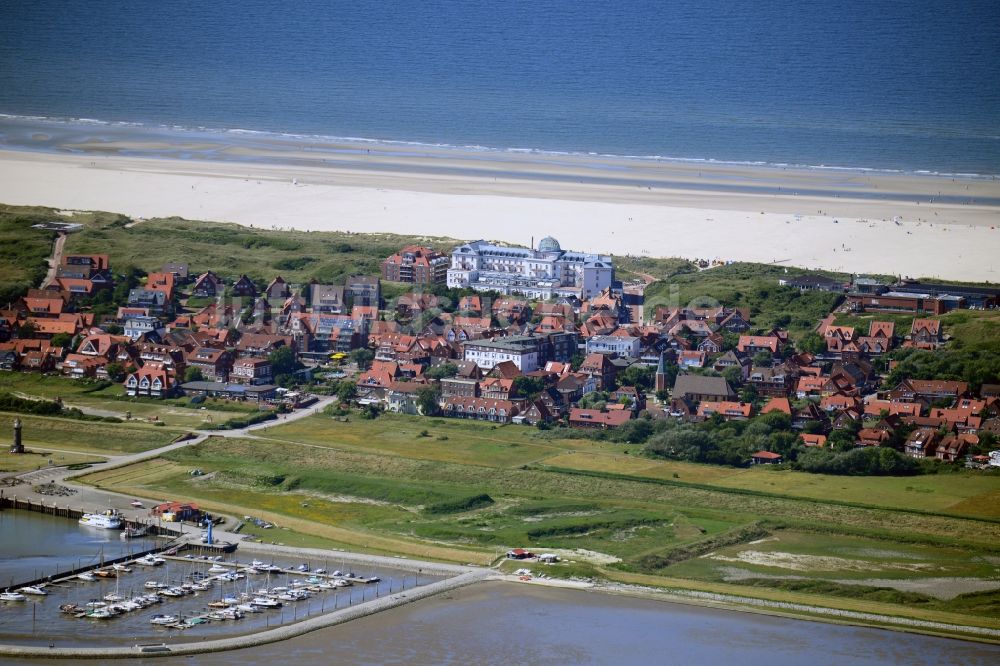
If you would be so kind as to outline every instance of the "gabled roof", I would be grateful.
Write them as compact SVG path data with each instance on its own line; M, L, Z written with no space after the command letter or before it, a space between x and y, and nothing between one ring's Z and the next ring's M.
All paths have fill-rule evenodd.
M775 411L781 412L790 415L791 417L792 411L790 402L788 398L776 397L770 400L763 408L760 413L764 414Z

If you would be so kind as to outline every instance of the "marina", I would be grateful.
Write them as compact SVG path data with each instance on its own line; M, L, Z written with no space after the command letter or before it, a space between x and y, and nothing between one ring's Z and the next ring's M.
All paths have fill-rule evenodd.
M116 530L102 530L106 546L118 545L125 553L112 562L94 562L83 571L72 569L66 574L52 576L51 582L16 583L0 597L0 643L25 646L106 647L230 637L285 625L441 580L442 576L383 567L360 567L345 560L293 558L289 556L217 554L203 544L178 544L162 540L121 540ZM88 536L95 529L58 516L44 516L21 511L3 511L3 536L19 543L26 529L33 534L49 533L53 538L41 541L55 552L64 552L80 532ZM50 561L71 564L67 554L56 558ZM154 546L140 550L137 543Z

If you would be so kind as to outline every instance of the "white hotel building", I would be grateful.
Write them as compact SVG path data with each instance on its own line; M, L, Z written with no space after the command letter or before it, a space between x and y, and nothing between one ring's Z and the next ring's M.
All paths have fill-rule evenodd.
M470 287L478 291L495 291L505 294L520 294L532 299L544 300L564 296L575 296L581 299L589 299L611 286L614 279L614 268L610 256L564 251L554 238L546 237L540 241L537 250L518 247L501 247L481 240L464 244L454 249L447 277L447 287L462 288Z

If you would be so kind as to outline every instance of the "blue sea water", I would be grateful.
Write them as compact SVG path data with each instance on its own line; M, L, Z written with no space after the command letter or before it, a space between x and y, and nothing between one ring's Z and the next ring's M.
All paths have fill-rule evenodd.
M1000 174L1000 3L990 0L951 3L884 0L717 2L706 0L555 0L378 2L325 0L213 2L141 2L74 0L10 0L0 4L0 114L92 119L154 125L231 128L456 145L627 155L962 173Z

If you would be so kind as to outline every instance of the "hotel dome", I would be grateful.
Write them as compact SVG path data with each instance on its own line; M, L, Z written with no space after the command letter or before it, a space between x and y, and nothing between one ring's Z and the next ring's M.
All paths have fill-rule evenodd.
M538 243L538 252L561 252L561 247L558 241L554 238L550 236L547 236Z

